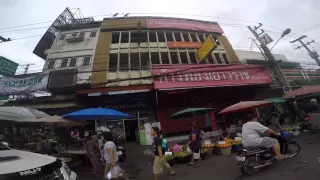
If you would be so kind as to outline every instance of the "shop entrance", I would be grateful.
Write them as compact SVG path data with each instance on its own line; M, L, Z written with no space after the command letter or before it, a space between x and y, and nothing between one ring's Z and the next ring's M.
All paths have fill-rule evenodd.
M138 141L139 139L139 132L138 123L138 119L132 119L130 120L125 120L124 123L126 139L127 142L131 142Z

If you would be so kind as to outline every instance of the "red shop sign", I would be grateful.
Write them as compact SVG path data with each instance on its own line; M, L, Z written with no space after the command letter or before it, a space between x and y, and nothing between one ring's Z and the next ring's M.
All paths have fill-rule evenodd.
M213 32L219 33L223 34L224 33L222 29L219 24L215 23L205 22L201 22L188 20L178 19L147 19L147 28L168 28L190 30L198 31Z
M197 49L201 47L202 43L200 42L180 42L168 41L167 44L168 48L197 48Z
M199 64L197 65L156 65L152 66L152 73L154 77L154 83L155 89L178 89L203 87L226 86L246 85L253 84L268 84L272 82L272 80L267 69L265 67L254 65L224 65L226 66L207 64Z

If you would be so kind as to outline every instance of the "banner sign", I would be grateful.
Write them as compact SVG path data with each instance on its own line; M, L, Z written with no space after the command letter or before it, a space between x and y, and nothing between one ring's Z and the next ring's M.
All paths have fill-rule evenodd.
M253 84L268 84L272 82L272 80L268 71L265 67L254 65L226 65L226 66L206 64L199 64L195 65L181 65L177 66L167 65L156 65L152 66L152 73L154 77L154 83L155 89L181 89L203 87L228 86L248 85Z
M164 28L173 29L177 29L190 30L199 31L212 32L219 33L223 34L224 33L222 29L219 24L215 23L205 22L194 21L190 20L176 19L147 19L147 28L152 28L159 29Z
M18 67L18 64L2 56L0 56L0 75L7 76L11 76L15 75L16 71Z
M216 44L214 40L211 36L208 36L204 42L201 46L196 53L198 57L199 61L203 61L207 56L216 46Z
M33 75L26 77L22 78L6 77L0 79L0 95L17 95L26 93L31 92L46 90L47 88L49 74L36 74L38 75Z
M200 42L180 42L168 41L167 44L168 48L196 48L196 49L200 48L202 43Z

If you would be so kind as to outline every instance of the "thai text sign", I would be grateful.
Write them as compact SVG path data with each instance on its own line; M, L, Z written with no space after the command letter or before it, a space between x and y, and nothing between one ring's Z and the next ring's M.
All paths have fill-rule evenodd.
M167 44L168 48L196 48L196 49L200 48L202 43L200 42L180 42L168 41Z
M203 87L226 86L248 85L250 84L268 84L272 82L272 80L267 69L263 67L255 65L229 65L223 66L208 64L199 64L197 65L181 65L177 66L167 65L154 65L152 68L152 73L154 77L154 83L155 89L179 89L192 88Z
M147 19L147 28L155 28L160 29L158 28L179 29L190 30L199 31L214 32L223 34L224 33L222 29L219 24L210 22L204 22L187 20L179 19L168 19L162 18L164 19Z
M38 75L34 75L22 78L6 77L0 79L0 95L17 95L26 93L31 92L46 90L47 88L48 79L49 75L47 74L36 74Z
M204 42L201 46L196 53L198 57L199 61L203 61L212 50L216 47L216 43L215 42L211 36L208 36Z
M0 56L0 75L8 76L12 76L15 75L18 65L18 64L2 56Z

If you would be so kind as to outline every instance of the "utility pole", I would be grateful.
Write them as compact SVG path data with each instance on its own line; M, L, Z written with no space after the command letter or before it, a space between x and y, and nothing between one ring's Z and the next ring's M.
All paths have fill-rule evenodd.
M248 27L248 28L259 42L260 44L261 49L264 51L264 54L271 63L271 67L279 80L281 84L281 86L290 86L285 77L278 63L273 55L269 49L266 45L264 41L261 39L260 35L262 35L265 31L261 29L261 31L258 35L257 31L262 25L260 22L258 27L255 27L254 25L254 29L249 26ZM284 34L283 36L285 36Z
M20 65L23 69L24 67L24 74L27 74L30 66L32 65L36 65L34 64L28 64L24 65Z
M290 43L294 43L298 41L299 42L301 43L301 46L299 46L296 48L294 49L299 49L303 47L307 50L311 58L315 60L319 67L320 65L319 55L315 50L313 51L312 52L308 46L309 45L312 43L315 43L315 41L313 40L309 42L305 43L301 40L303 39L307 37L307 36L304 35L292 41L290 41Z

